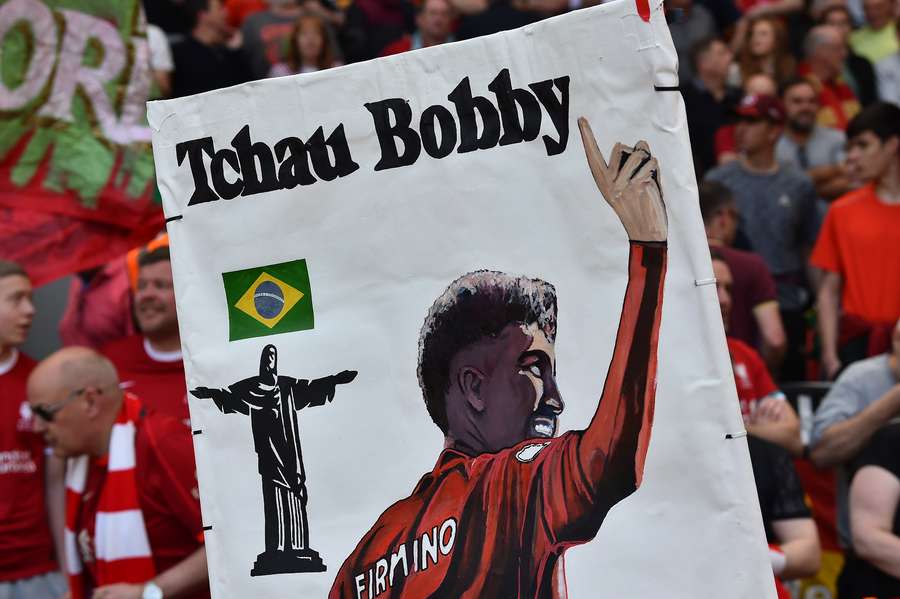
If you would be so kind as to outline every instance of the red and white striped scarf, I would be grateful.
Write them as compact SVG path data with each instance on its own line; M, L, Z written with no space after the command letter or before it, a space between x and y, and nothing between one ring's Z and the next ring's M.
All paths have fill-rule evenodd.
M139 398L126 393L121 410L111 432L106 472L105 481L100 492L93 535L94 583L96 587L117 583L142 583L155 577L155 569L143 516L139 506L135 473L135 447L136 423L140 416L141 406ZM87 599L82 561L77 538L83 503L83 496L91 464L91 456L84 455L68 460L66 478L66 526L65 535L66 565L72 599Z

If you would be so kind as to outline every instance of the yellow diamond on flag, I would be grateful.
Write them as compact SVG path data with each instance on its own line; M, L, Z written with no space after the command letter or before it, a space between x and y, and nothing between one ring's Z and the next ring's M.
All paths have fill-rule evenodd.
M304 296L302 291L263 271L233 306L269 328L274 327Z

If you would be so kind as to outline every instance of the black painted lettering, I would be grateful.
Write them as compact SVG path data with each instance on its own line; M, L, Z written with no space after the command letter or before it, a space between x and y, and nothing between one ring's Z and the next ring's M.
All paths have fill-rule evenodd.
M203 152L212 157L214 153L214 146L212 136L179 143L176 147L176 153L177 163L179 167L187 155L193 179L194 189L187 206L218 200L219 198L210 187L207 172L203 160Z
M486 97L472 95L469 78L465 77L447 97L455 105L459 121L460 135L460 142L457 152L462 153L474 151L478 149L488 149L497 145L500 135L500 121L498 111ZM478 133L476 110L480 116L482 123L481 136Z
M338 177L343 177L357 170L360 166L352 160L349 145L344 130L342 123L335 130L326 140L324 136L324 129L320 126L306 144L311 160L313 169L318 177L325 181L331 181ZM334 157L333 164L329 155L329 147Z
M214 153L211 164L210 171L211 176L216 193L223 199L229 200L234 198L241 194L243 190L243 181L239 176L234 182L230 182L225 178L224 165L227 162L230 167L235 171L240 174L240 165L236 152L226 149L222 149Z
M422 147L430 157L441 159L449 155L453 150L457 141L456 124L451 112L442 105L434 105L423 111L420 120L420 131ZM440 132L440 138L438 141L437 132L438 128Z
M567 144L569 122L568 118L569 106L569 77L565 76L555 79L534 83L529 85L548 114L557 132L558 136L556 140L547 135L542 136L548 156L552 156L564 152ZM559 89L561 97L558 99L553 89L554 85Z
M263 142L251 142L249 125L245 125L232 140L231 144L237 153L240 166L240 170L244 184L243 195L248 195L272 191L282 188L276 175L274 159L272 155L272 150ZM257 160L259 164L259 169L257 169Z
M501 146L519 143L525 141L533 141L539 133L542 118L540 105L536 98L527 90L512 87L509 69L503 69L487 88L496 95L503 128L503 134L499 141ZM522 118L519 117L519 107L522 111Z
M399 98L394 98L365 104L372 116L381 151L381 158L373 169L377 171L411 165L415 162L421 151L421 142L418 135L410 126L412 119L412 112L407 102ZM400 140L404 146L401 154L398 150L396 140ZM390 123L393 114L394 124Z
M296 137L289 137L279 141L274 147L275 157L279 161L278 178L279 184L285 189L292 189L298 185L309 185L315 183L316 179L310 172L307 149L303 141Z

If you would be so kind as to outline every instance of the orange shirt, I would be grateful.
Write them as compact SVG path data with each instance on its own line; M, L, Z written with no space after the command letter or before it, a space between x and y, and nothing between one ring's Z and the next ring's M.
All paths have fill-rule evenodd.
M876 197L874 183L860 189L849 193L833 203L827 214L811 257L814 266L840 274L843 280L842 303L844 312L861 317L872 323L893 323L900 319L900 205L886 205Z

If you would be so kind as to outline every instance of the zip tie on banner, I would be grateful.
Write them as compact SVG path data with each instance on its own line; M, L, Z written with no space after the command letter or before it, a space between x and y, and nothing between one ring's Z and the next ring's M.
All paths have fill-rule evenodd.
M165 223L168 224L168 223L183 219L183 215L176 215L165 219Z
M746 430L745 430L735 433L729 433L725 434L725 439L728 440L736 439L744 437L748 434Z
M192 433L194 436L202 434L202 429L196 429L198 430L193 430Z
M694 283L697 287L715 284L718 280L714 277L710 278L704 279L695 279Z
M659 92L677 92L681 89L677 86L668 86L654 85L654 91Z
M203 529L201 529L205 532L211 531L213 528L212 524L208 526L203 526Z

